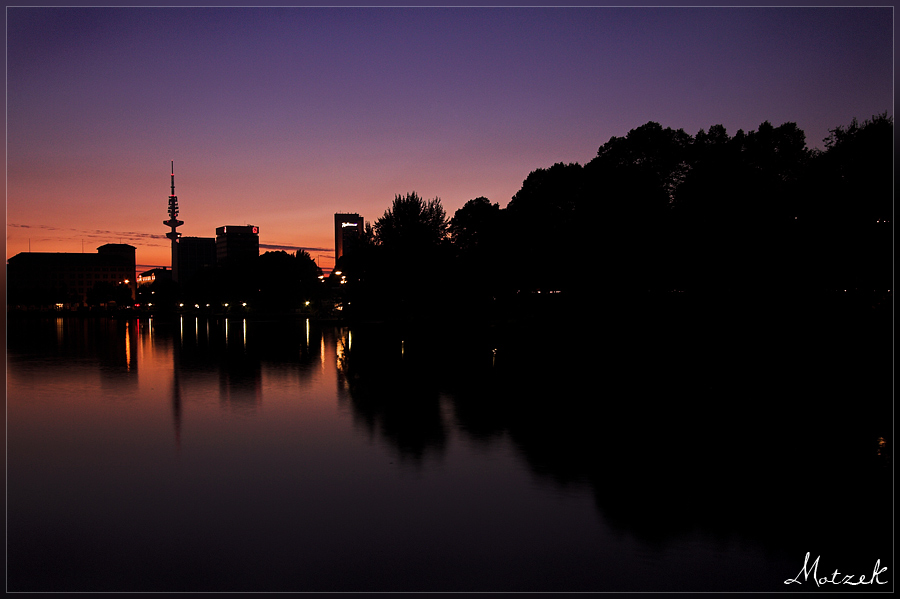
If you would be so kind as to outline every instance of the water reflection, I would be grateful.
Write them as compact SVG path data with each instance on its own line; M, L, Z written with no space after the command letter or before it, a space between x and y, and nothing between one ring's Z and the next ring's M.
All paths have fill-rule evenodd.
M149 435L156 421L155 402L162 401L167 451L203 465L178 483L188 490L232 497L236 511L274 509L279 516L262 528L310 531L295 505L320 492L344 507L338 515L323 511L318 517L338 521L361 508L333 489L353 488L375 496L383 484L391 501L418 496L427 486L395 486L398 469L438 483L430 501L468 511L477 487L472 481L482 469L500 477L485 456L509 451L535 481L527 496L547 490L554 496L587 499L595 521L579 525L589 539L569 552L581 554L601 537L612 554L636 545L660 560L698 535L714 547L759 546L786 564L807 551L835 556L843 569L864 571L853 560L888 563L892 554L883 528L891 513L890 430L884 430L883 404L839 402L856 370L816 384L808 375L849 358L838 346L847 339L790 346L792 350L757 343L767 332L732 328L742 341L729 344L721 332L687 325L629 324L625 330L546 327L541 323L484 330L389 330L375 326L331 327L309 322L249 322L243 319L180 317L171 320L59 319L10 325L11 368L44 354L86 367L73 374L54 367L45 376L59 378L59 388L88 389L74 413L99 414L98 422L126 432L99 430L97 439ZM133 422L119 422L99 404L111 397L144 397ZM437 478L445 461L454 459L462 446L474 456L453 463L466 474L463 479ZM176 468L152 478L162 459L156 454L138 470L157 482L184 475ZM268 537L253 546L271 557L295 550L295 538L267 551ZM399 520L375 538L416 537ZM599 575L586 567L571 588L589 591ZM14 416L31 408L15 383L10 394ZM224 534L198 514L184 529ZM395 464L381 464L370 446L388 449ZM94 398L87 378L98 373L103 399ZM340 461L361 438L367 443L352 460ZM464 519L455 527L464 532L485 525ZM135 444L119 440L118 451L134 452ZM267 501L244 497L265 488ZM708 573L717 566L694 563L690 566ZM34 408L32 427L47 417ZM775 575L773 586L797 571ZM423 516L404 514L423 526ZM370 478L372 487L353 487Z
M890 421L888 395L880 388L881 402L847 403L838 390L851 383L836 375L821 383L808 378L823 360L846 354L836 344L792 346L798 355L770 345L759 354L759 346L724 344L717 331L655 322L653 328L633 327L625 334L608 331L601 349L584 346L585 331L574 327L565 332L524 329L489 335L400 336L363 330L343 333L339 359L339 381L347 389L356 424L388 441L401 456L419 464L426 455L441 456L455 430L486 446L511 441L537 477L563 490L589 489L602 518L614 529L658 546L700 531L718 539L751 539L788 555L811 545L842 554L848 542L863 548L869 562L891 552L888 535L882 534L893 497L882 451L872 451L873 441ZM763 337L772 331L745 332ZM780 365L791 363L790 376Z
M350 329L342 329L338 342L337 359L339 394L339 401L352 408L355 424L371 435L377 435L388 441L397 451L398 459L408 459L419 466L427 455L439 455L444 451L448 436L448 424L441 413L438 382L429 377L428 369L417 361L407 359L404 340L398 341L393 335L382 336L371 331L361 333L355 337ZM399 345L401 352L390 351Z
M179 369L175 368L173 373L172 382L172 412L173 418L176 449L180 450L181 446L182 409L181 387L179 379Z

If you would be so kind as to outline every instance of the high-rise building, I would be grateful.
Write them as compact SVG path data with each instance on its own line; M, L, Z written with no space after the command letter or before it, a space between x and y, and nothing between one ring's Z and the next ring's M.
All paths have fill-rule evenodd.
M259 227L251 225L242 226L236 225L228 225L216 228L216 260L218 264L244 265L253 263L259 256Z
M334 215L335 233L335 261L349 251L353 249L362 237L364 233L364 219L358 214L337 213Z

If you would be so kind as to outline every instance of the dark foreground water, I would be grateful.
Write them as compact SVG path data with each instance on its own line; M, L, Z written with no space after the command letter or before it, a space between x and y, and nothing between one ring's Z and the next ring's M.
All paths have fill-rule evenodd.
M7 450L8 591L818 591L813 579L785 586L802 571L806 553L820 557L818 576L871 574L880 559L879 586L825 586L837 590L893 590L892 436L890 338L865 330L868 320L804 324L793 331L731 321L701 327L684 319L675 327L638 326L610 314L609 325L529 323L504 329L388 330L377 326L338 328L311 323L185 318L11 320L8 328Z

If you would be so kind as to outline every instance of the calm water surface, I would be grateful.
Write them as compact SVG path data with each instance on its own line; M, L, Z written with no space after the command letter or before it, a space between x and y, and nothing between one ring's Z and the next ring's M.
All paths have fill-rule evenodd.
M752 364L714 345L672 365L672 352L621 339L579 347L585 340L575 327L559 336L533 324L512 335L409 335L369 328L338 328L307 322L265 322L187 317L169 319L33 319L10 322L8 334L8 591L524 591L785 590L784 580L798 575L806 552L821 556L823 570L870 575L876 560L892 567L891 471L885 449L884 402L848 413L825 394L848 392L844 378L811 388L806 375L831 369L813 359L799 365L804 375L778 379L792 368L767 353ZM785 402L805 388L815 400L785 410ZM816 590L811 580L790 590Z

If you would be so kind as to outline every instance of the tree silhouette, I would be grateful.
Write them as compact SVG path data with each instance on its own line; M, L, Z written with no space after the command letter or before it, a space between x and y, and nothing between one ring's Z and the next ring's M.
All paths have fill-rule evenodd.
M681 236L678 278L686 288L696 291L724 290L738 292L744 296L759 291L771 293L773 288L781 289L797 281L797 224L795 220L801 202L800 183L810 155L805 144L805 134L793 122L774 127L766 120L757 130L746 133L740 131L730 140L721 124L711 127L709 134L699 131L690 152L688 173L675 192L673 229Z
M574 258L586 250L582 233L586 224L582 219L586 218L583 167L577 163L557 163L547 169L539 168L529 174L506 208L507 234L504 245L506 251L503 260L515 287L523 291L551 291L566 288L573 279L573 272L578 269Z
M836 127L824 141L827 150L815 156L805 182L806 217L809 222L808 243L819 248L816 266L816 283L832 289L876 288L887 289L891 287L892 265L893 160L893 118L883 113L861 123L854 119L848 127Z
M450 223L449 230L455 258L452 264L451 275L458 283L453 286L459 303L457 310L468 315L485 314L492 310L495 298L507 294L509 257L504 256L504 248L508 246L505 222L507 214L497 203L492 204L486 197L479 197L469 201L456 212Z
M358 298L377 298L395 314L413 315L419 307L459 310L461 305L487 306L499 296L557 289L579 298L620 298L624 307L649 291L677 291L751 305L835 287L888 287L891 275L892 153L893 119L885 113L866 121L832 129L824 151L809 151L804 132L792 121L776 126L765 120L756 130L729 135L721 123L692 135L651 121L603 144L587 165L559 163L530 172L505 209L481 196L469 201L448 221L438 198L427 202L415 193L395 196L392 206L376 221L359 257L341 263L365 280ZM591 301L577 305L590 311Z
M482 251L494 244L499 234L500 220L500 204L491 204L489 200L483 196L468 201L463 207L457 210L449 224L449 230L451 241L460 255L465 255Z
M413 192L404 196L396 195L392 206L374 224L375 240L388 249L399 251L412 251L427 250L441 245L447 237L448 220L439 197L426 201Z
M425 202L415 191L404 195L396 195L391 207L377 220L372 228L374 244L364 251L363 260L368 280L352 293L355 304L354 313L370 313L374 308L380 315L395 318L408 319L439 312L439 307L448 301L449 282L446 277L449 258L448 221L439 197Z
M258 258L256 271L258 283L258 292L257 301L260 308L266 310L281 311L299 308L312 298L319 286L318 267L306 251L298 250L292 255L284 251L266 252Z
M690 170L689 154L692 138L682 130L663 129L658 123L650 122L630 131L625 137L613 137L599 149L596 157L584 166L586 195L591 198L590 222L594 232L595 246L587 250L605 258L601 269L587 261L582 268L597 274L595 280L608 291L618 294L672 287L671 274L676 261L674 251L679 241L671 226L673 204L676 191Z
M615 206L625 209L628 213L644 215L658 213L672 203L674 191L689 169L687 151L694 140L681 129L662 128L658 123L652 121L628 132L624 138L614 137L598 149L597 156L585 167L595 183L601 183Z
M824 169L818 174L823 175L832 191L831 198L844 197L843 205L828 207L834 211L842 213L844 218L866 221L890 220L892 212L894 195L890 193L893 170L893 118L884 113L865 120L861 126L855 118L847 128L837 126L824 141L827 151L823 157Z

